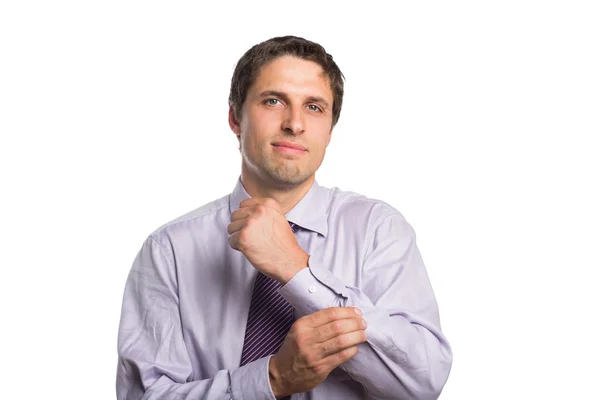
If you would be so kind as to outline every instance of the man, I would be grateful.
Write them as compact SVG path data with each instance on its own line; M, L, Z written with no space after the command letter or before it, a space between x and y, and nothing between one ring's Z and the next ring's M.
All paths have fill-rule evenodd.
M411 228L399 212L386 203L349 192L319 186L314 179L341 111L344 78L334 61L319 44L291 36L270 39L251 48L238 62L231 83L229 124L239 140L242 159L241 176L231 194L199 208L157 229L144 243L135 260L126 285L118 340L117 398L122 399L268 399L291 397L295 399L437 399L448 377L452 357L450 347L441 332L437 304Z

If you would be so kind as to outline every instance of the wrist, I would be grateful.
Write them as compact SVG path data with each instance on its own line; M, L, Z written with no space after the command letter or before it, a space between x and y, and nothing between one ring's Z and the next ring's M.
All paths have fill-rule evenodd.
M278 371L275 362L273 355L269 360L268 371L269 377L269 381L273 393L275 398L279 399L287 395L285 392L282 384L280 375Z
M283 286L290 280L299 272L305 268L308 268L308 261L310 256L302 250L301 254L300 254L291 261L277 278L281 283Z

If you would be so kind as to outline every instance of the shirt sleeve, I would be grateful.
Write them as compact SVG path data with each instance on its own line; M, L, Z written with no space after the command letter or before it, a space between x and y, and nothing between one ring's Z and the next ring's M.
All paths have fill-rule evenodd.
M437 399L448 377L452 361L452 353L448 342L441 331L437 303L417 245L414 230L399 213L383 217L376 226L360 272L359 287L348 286L315 259L309 258L309 267L300 271L280 289L280 293L293 305L300 315L306 315L328 307L353 306L360 308L367 323L367 342L360 344L358 354L341 366L353 379L361 383L369 395L374 398Z
M269 357L265 357L233 370L221 370L208 379L192 380L193 369L183 337L180 316L176 273L173 262L158 242L151 235L144 243L133 264L126 283L118 336L118 360L116 386L117 400L160 399L239 399L250 400L275 399L268 379L268 367Z

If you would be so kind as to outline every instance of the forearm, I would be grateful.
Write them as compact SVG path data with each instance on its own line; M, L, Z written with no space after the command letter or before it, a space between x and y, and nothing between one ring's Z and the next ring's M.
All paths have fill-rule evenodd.
M319 269L319 279L313 274L315 268L299 272L282 290L282 293L301 315L307 315L328 307L353 306L360 308L368 325L367 331L368 341L360 345L358 354L341 366L353 379L361 383L372 398L433 399L437 398L447 378L451 362L451 353L447 342L436 324L418 316L397 310L390 311L377 306L363 293L358 289L344 286L337 278L326 271Z
M175 269L167 254L153 237L149 237L138 254L128 278L125 290L118 336L117 400L161 399L245 399L274 399L268 378L268 358L263 358L231 370L213 368L215 360L193 360L184 339L179 306L178 289L176 284ZM203 370L204 379L198 379L198 370Z
M215 399L275 400L269 381L268 370L268 356L232 370L220 370L211 378L186 382L178 382L173 380L171 376L176 376L177 372L162 371L162 375L156 372L162 368L156 365L146 368L140 368L137 364L123 359L119 359L119 368L117 384L117 400L153 400L164 399L193 400L202 399L211 400Z
M355 380L360 382L371 396L389 398L390 396L405 399L437 399L449 375L452 357L450 347L438 327L413 315L405 314L398 310L390 312L376 307L363 295L350 290L348 298L337 298L341 306L355 306L361 309L368 325L367 332L368 341L360 345L357 355L341 366Z

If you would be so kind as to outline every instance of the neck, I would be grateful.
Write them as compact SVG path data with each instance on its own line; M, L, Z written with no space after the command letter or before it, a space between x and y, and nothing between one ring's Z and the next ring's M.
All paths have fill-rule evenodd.
M260 179L244 168L242 167L241 180L245 190L252 197L267 197L272 198L279 202L283 212L286 214L302 199L312 186L315 179L314 174L306 181L296 186L277 186Z

